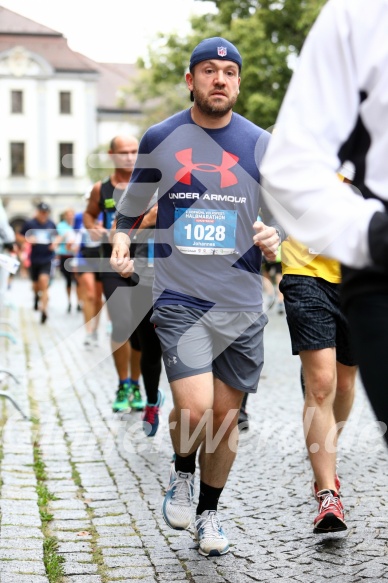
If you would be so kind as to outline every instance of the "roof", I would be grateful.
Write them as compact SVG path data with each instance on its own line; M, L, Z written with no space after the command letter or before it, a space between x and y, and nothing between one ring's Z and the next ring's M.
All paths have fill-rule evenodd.
M84 55L70 49L66 39L63 34L0 6L0 53L19 46L23 47L27 50L40 56L48 62L56 72L83 73L98 74L97 91L98 109L106 111L132 111L139 112L140 104L130 95L126 96L120 107L119 102L121 88L127 86L130 79L136 76L138 67L134 64L98 63Z
M22 46L28 51L39 55L44 59L58 72L96 72L97 68L93 65L91 61L82 55L71 50L68 46L66 38L62 36L55 37L37 36L9 35L0 34L0 53L11 49L17 46Z
M68 47L67 40L61 33L35 22L10 10L0 7L0 52L6 51L17 46L22 46L30 52L38 54L44 59L57 71L82 72L95 72L96 68L91 60L78 53L73 51Z
M44 34L47 35L62 36L62 34L30 19L20 15L10 10L0 6L0 35L4 34L9 35L15 34L20 35L40 35Z
M138 70L135 64L99 63L94 63L97 65L100 75L98 82L98 108L103 110L122 109L132 111L139 111L140 105L133 97L130 93L125 95L121 91L123 87L128 86L130 80L136 77ZM119 99L122 99L122 107L118 107Z

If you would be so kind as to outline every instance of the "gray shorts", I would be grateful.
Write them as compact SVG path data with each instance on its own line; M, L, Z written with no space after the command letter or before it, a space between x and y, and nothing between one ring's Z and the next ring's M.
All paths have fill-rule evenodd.
M207 372L211 372L223 382L236 389L249 393L257 392L257 387L264 361L263 332L268 319L264 313L248 312L227 312L205 311L180 305L169 305L156 308L151 319L161 343L166 372L169 382Z

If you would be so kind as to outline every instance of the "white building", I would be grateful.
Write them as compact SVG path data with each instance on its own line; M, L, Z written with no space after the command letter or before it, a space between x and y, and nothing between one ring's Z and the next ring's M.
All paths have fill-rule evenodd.
M68 47L67 40L62 34L4 8L0 7L0 171L0 194L10 222L17 228L20 222L33 215L35 203L43 200L51 206L53 219L58 220L60 212L70 206L79 209L83 206L82 196L91 187L87 172L87 161L90 154L98 145L107 143L117 134L138 134L138 123L141 113L139 105L129 97L124 107L119 107L118 99L122 94L122 89L136 73L135 65L97 63Z

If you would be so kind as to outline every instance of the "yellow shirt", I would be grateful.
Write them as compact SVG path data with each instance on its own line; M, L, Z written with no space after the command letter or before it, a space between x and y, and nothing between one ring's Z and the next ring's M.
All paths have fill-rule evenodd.
M302 275L321 278L332 283L341 283L341 276L340 265L336 260L330 259L322 255L315 254L313 250L308 248L293 238L289 237L283 241L281 247L282 269L282 274Z

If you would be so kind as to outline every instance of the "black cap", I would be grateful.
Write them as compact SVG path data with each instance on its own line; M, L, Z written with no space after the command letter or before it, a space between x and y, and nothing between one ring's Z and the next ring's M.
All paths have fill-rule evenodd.
M235 62L238 66L240 72L242 65L242 58L238 50L232 43L221 37L214 37L205 39L198 44L194 49L191 55L189 68L190 72L194 66L200 62L207 60L213 60L215 59Z
M37 206L37 209L41 211L49 212L50 211L50 207L44 202L40 202Z

